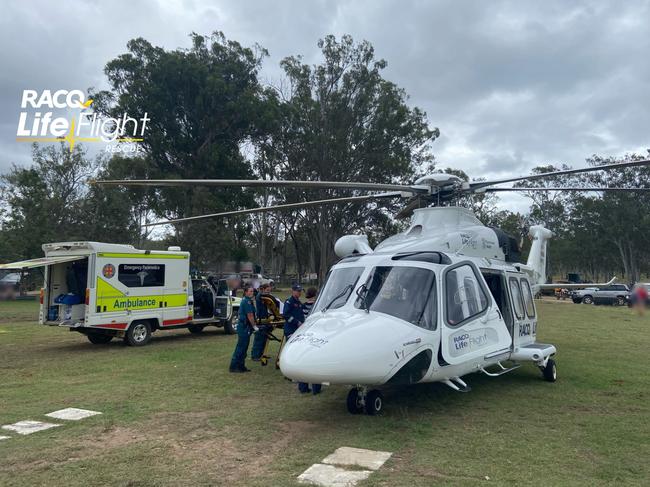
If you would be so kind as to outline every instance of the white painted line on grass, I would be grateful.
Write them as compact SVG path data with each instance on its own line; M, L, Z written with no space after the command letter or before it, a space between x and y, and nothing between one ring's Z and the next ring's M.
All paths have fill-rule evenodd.
M368 470L347 470L329 465L315 464L310 467L297 478L300 483L309 483L325 487L354 487L359 481L367 479L372 472Z
M36 432L41 431L60 426L59 424L48 423L44 422L25 420L10 425L6 425L2 426L3 429L15 432L22 435L27 435Z
M377 470L389 459L392 454L391 452L386 452L347 447L340 447L335 452L324 459L321 463L335 465L353 465L372 470Z
M46 416L53 418L64 420L71 420L75 421L83 419L89 417L97 415L102 414L101 412L94 411L76 408L66 408L46 414Z
M0 435L0 441L3 440L9 439L12 437L6 436L4 436Z

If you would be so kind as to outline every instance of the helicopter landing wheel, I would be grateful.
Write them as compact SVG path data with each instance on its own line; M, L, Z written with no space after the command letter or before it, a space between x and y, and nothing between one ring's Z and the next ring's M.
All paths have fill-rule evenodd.
M383 396L379 390L372 390L366 395L365 402L365 410L368 415L376 415L380 413L383 407Z
M545 367L540 367L544 379L549 382L555 382L557 379L557 369L556 364L554 360L549 358Z
M349 413L354 414L360 414L363 410L362 397L362 391L358 388L355 387L350 390L347 396L347 408Z

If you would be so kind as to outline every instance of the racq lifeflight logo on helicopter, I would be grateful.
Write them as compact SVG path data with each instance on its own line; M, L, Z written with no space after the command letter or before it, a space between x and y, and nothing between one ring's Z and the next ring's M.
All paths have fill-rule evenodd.
M450 352L452 356L456 357L482 348L489 344L498 343L498 337L495 331L489 328L484 328L475 330L467 331L462 330L454 334L449 337L450 343Z
M150 118L146 112L141 117L133 117L126 113L118 118L102 116L91 110L93 99L87 99L82 90L40 90L23 90L16 138L17 142L67 142L71 153L78 142L105 143L105 152L138 153L141 149L141 143Z

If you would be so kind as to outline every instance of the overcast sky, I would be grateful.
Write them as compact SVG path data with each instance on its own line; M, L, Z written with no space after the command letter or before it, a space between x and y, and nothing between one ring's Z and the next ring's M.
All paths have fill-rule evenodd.
M375 47L376 55L389 63L384 75L407 91L411 103L426 110L431 127L439 127L442 136L432 145L439 167L463 168L471 177L496 177L528 173L532 167L545 163L584 165L584 159L593 154L620 156L632 152L643 152L650 147L650 1L603 2L413 1L164 1L142 0L102 2L3 2L0 26L3 58L0 67L0 171L6 171L12 163L30 164L30 145L15 141L22 89L82 89L107 87L103 71L105 63L125 51L127 40L139 36L168 49L189 46L189 32L208 33L218 29L244 45L260 44L269 50L261 80L275 83L282 77L278 64L284 56L302 54L307 62L319 62L317 40L328 34L350 34L357 40L369 40ZM523 196L501 196L502 205L522 209L528 205Z

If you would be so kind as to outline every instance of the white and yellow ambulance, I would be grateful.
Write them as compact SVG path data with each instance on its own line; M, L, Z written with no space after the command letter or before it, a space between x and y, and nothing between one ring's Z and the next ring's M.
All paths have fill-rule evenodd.
M98 344L107 343L115 337L123 338L127 344L135 346L146 345L155 330L188 327L193 333L200 332L207 325L225 326L227 332L231 332L232 305L229 291L218 297L215 293L211 315L204 311L200 317L194 317L194 296L190 274L190 254L172 246L166 251L139 250L130 245L124 245L93 242L63 242L42 245L46 257L0 265L0 269L27 269L44 267L44 285L41 290L39 322L44 325L67 327L86 335L91 343Z

